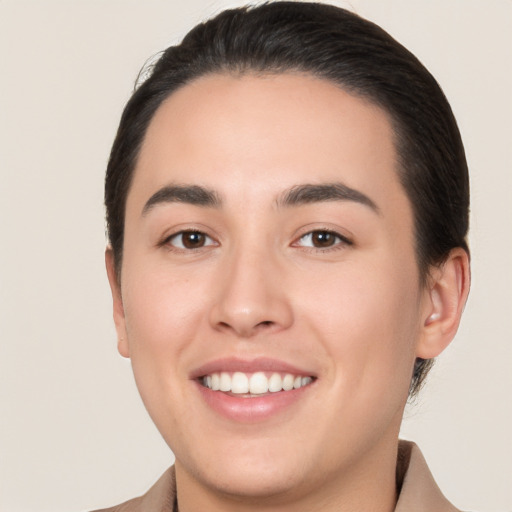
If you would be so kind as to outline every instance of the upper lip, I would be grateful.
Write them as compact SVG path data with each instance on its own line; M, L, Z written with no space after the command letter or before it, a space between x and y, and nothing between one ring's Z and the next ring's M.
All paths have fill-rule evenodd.
M238 371L246 373L254 373L259 371L268 372L272 372L287 373L299 376L309 376L316 377L315 373L280 360L264 357L255 358L250 360L230 357L226 358L217 359L206 363L193 370L190 375L191 380L215 373L223 372L234 372Z

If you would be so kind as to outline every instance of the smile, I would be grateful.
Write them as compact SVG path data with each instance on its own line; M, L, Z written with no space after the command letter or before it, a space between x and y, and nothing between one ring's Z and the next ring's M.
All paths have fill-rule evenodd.
M200 380L203 386L208 388L213 391L218 391L237 395L260 396L269 393L275 393L283 391L289 391L307 386L313 382L313 377L307 376L294 375L289 373L280 373L276 372L270 373L260 371L253 373L236 372L217 372L203 376Z

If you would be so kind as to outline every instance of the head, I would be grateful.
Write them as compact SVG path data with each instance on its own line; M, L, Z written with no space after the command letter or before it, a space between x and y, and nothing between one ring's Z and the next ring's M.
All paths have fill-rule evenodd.
M119 278L122 267L126 200L142 143L154 114L167 97L180 88L200 77L215 73L240 75L246 73L277 74L292 71L300 71L329 81L356 96L366 99L386 111L393 125L398 164L397 173L412 206L414 218L416 254L420 278L424 284L431 268L441 264L453 248L460 247L468 252L466 238L469 222L469 180L463 144L453 113L441 89L434 78L416 57L378 26L348 11L328 5L288 2L281 2L226 11L190 31L180 45L168 48L148 71L149 76L136 90L125 108L111 153L105 184L108 234ZM418 359L411 381L411 395L419 390L433 361Z
M112 281L116 281L119 293L123 284L123 267L127 254L126 236L129 196L140 193L133 190L139 176L153 165L147 158L175 113L178 120L199 119L192 107L195 98L211 116L202 120L206 126L215 115L223 122L233 117L226 111L230 107L244 109L244 98L261 104L263 108L278 108L286 86L297 93L297 106L312 91L328 102L337 97L345 106L338 112L353 122L355 137L373 123L374 145L387 156L393 173L376 179L383 189L390 180L397 180L387 199L400 191L404 200L397 199L397 219L401 214L405 219L402 229L410 231L410 254L414 264L407 279L414 280L414 294L400 300L415 300L435 282L441 282L444 265L456 257L462 264L447 272L448 280L463 281L455 301L459 310L467 292L467 247L465 239L468 227L469 188L466 162L458 128L448 103L436 81L414 56L379 27L347 11L328 5L277 1L257 7L228 10L191 30L180 45L168 48L147 72L148 76L136 89L124 111L108 164L105 189ZM176 201L214 206L221 201L214 186L206 189L190 188L170 191ZM430 352L426 349L420 356L413 358L409 375L411 394L417 392L431 364ZM325 192L319 189L294 191L292 183L283 202L307 204ZM372 209L372 203L355 191L344 189L341 194L354 194L351 199ZM430 294L432 307L444 301L442 286ZM258 333L274 325L273 320L262 320ZM219 169L218 180L237 181L233 175L226 176ZM309 114L314 117L316 108L323 112L326 105L312 105ZM318 138L319 147L331 138L327 135ZM313 234L331 240L327 230ZM450 324L450 337L454 334L458 318ZM274 176L266 175L260 178L274 184ZM129 324L129 313L122 311L123 322ZM218 323L223 329L230 323L220 319ZM380 140L378 133L387 133L388 139ZM212 95L211 106L206 97L209 90ZM197 237L188 241L192 246L199 241ZM316 183L312 168L310 183ZM216 248L214 237L206 236ZM156 205L160 200L158 195L152 199ZM438 318L435 310L429 318ZM415 324L408 332L417 332ZM319 120L319 130L326 128ZM247 212L252 203L248 197Z

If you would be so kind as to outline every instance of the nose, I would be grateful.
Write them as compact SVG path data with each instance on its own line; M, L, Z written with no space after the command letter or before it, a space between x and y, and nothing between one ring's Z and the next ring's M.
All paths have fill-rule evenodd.
M210 323L214 329L234 334L239 337L250 338L260 333L272 333L281 331L291 326L293 322L293 314L284 280L283 267L267 253L249 249L244 251L240 250L233 254L223 262L223 269L220 273L216 297L210 313Z

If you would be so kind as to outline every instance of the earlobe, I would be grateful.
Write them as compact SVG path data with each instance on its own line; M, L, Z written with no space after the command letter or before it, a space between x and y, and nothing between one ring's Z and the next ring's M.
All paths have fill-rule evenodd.
M467 252L461 248L456 248L451 251L449 256L442 265L432 270L430 280L426 290L426 297L423 315L422 333L416 351L416 356L425 359L432 359L441 353L449 344L456 334L469 291L470 280L469 259Z
M112 295L113 305L113 317L118 338L118 350L121 355L126 358L130 357L129 348L127 338L125 318L124 309L120 284L118 281L118 276L116 271L113 251L111 247L107 247L105 254L105 261L108 278Z

